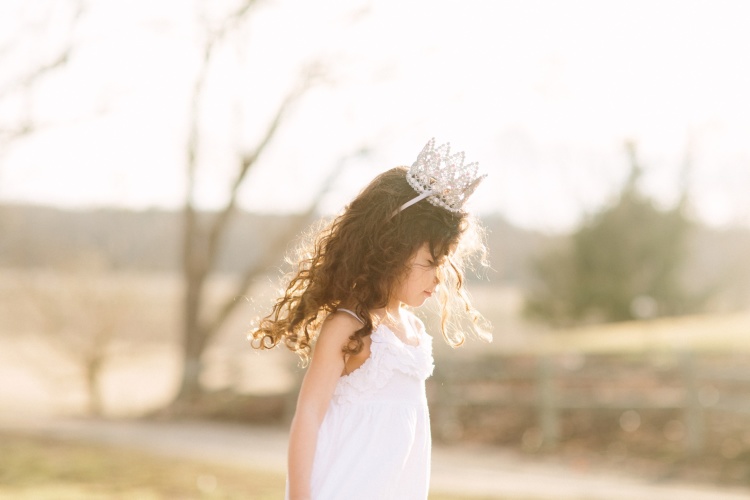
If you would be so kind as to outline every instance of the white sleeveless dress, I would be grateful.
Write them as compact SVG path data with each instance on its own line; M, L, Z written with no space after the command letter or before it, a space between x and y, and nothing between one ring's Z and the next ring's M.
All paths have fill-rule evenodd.
M359 368L339 379L330 404L319 431L312 472L311 491L313 500L427 500L430 476L431 441L429 417L425 391L425 381L433 372L432 339L424 330L424 325L415 318L419 326L419 346L404 344L387 326L381 324L371 334L370 356Z

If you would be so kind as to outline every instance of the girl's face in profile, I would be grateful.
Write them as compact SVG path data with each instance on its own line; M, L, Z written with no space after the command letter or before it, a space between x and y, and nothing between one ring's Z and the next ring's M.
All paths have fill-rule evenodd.
M424 243L411 257L408 264L408 270L405 278L398 283L395 293L394 298L407 305L413 307L420 307L435 291L439 282L438 274L439 268L439 264L435 260L430 252L428 243Z

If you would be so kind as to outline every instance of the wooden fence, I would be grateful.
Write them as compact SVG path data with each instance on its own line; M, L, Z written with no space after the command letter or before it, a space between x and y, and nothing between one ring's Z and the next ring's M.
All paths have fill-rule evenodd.
M570 410L596 411L601 410L641 411L650 410L678 412L685 427L684 444L687 453L696 454L705 451L707 435L707 413L712 412L728 413L739 417L750 416L750 364L747 357L728 353L708 354L683 351L609 355L503 355L485 356L478 359L440 359L429 387L433 416L433 425L436 435L447 441L457 438L468 424L460 413L469 407L483 411L512 408L521 409L534 416L535 421L528 424L539 430L544 448L555 448L565 436L561 435L561 413Z

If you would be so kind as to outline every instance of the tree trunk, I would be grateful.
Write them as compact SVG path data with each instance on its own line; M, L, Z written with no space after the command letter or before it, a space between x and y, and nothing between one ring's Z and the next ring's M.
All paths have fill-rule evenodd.
M234 13L230 15L218 29L209 29L192 95L190 113L190 127L187 145L187 189L184 210L183 249L183 271L185 291L182 314L183 322L182 328L183 368L179 391L172 403L172 410L188 409L203 393L200 378L202 370L202 352L235 307L235 297L230 297L218 313L210 314L204 304L204 286L216 263L222 242L235 211L238 193L249 172L275 135L290 108L304 93L319 75L317 65L312 65L303 73L299 83L287 94L254 149L239 156L236 171L231 181L226 201L214 216L198 215L195 198L196 174L198 166L198 151L200 139L200 104L214 51L228 32L238 27L240 23L250 12L256 0L245 0ZM256 267L245 273L238 295L243 294L260 268Z
M202 388L200 382L200 377L202 370L202 355L207 339L207 334L200 322L200 312L205 279L205 272L196 269L190 265L192 260L192 252L188 252L186 259L189 268L185 274L185 294L183 302L183 340L182 344L184 364L179 392L174 402L177 406L194 402L202 394Z
M103 362L103 356L95 355L87 361L85 367L85 380L88 397L88 411L91 416L101 416L103 412L103 403L100 390L99 383Z

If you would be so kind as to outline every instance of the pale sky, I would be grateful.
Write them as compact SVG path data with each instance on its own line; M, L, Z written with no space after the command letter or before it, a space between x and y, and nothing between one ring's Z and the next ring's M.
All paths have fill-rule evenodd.
M396 165L409 165L430 137L449 142L490 175L471 200L475 211L501 214L522 227L558 230L571 228L584 214L608 201L628 172L623 141L636 140L645 170L642 188L668 207L678 195L680 174L690 148L689 188L695 215L710 224L750 224L750 56L750 1L534 1L266 0L221 49L210 74L203 111L199 196L204 207L213 207L222 198L239 149L251 146L305 63L318 60L326 69L327 81L313 88L293 110L243 188L242 205L251 210L296 211L304 209L326 175L341 160L347 166L327 198L326 210L336 211L378 172ZM89 7L73 34L76 48L69 65L37 86L29 96L0 94L0 125L7 125L19 109L29 109L45 126L39 133L6 146L0 157L0 199L82 208L109 206L177 208L183 202L187 107L201 50L200 3L175 0L88 0ZM64 42L69 15L64 1L14 1L0 3L0 49L0 91ZM213 2L208 17L218 20L236 1ZM367 156L352 155L367 146Z

